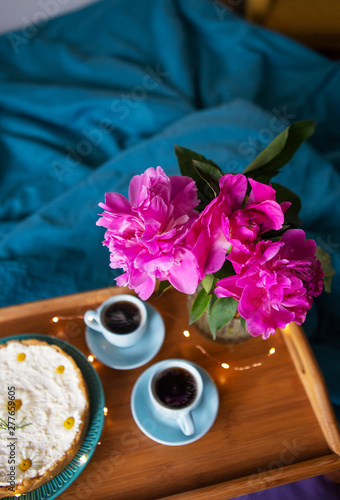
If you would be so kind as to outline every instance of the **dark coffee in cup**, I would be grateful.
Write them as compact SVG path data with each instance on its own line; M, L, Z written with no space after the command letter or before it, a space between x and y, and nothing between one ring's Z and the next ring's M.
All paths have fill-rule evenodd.
M195 379L191 373L183 368L177 367L170 367L159 373L155 380L154 387L154 391L157 398L162 404L168 408L175 409L181 409L191 404L195 398L197 393L197 388Z
M130 302L126 301L118 301L120 302L115 302L107 307L104 312L103 316L103 320L105 327L113 333L122 334L127 334L132 332L136 330L139 326L141 322L141 315L140 311L137 306Z

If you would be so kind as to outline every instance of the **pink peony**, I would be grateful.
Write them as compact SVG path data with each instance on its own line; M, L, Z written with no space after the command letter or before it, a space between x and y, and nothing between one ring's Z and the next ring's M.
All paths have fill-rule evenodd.
M320 263L315 257L316 245L314 240L305 240L305 232L299 229L293 229L285 232L279 242L262 241L257 244L252 255L243 254L244 261L240 268L239 274L220 280L217 284L215 292L218 297L233 297L239 301L238 312L246 321L247 328L250 334L254 336L262 335L264 339L275 333L277 327L283 328L292 321L300 324L305 320L306 314L312 304L313 298L319 295L323 288L323 274Z
M249 179L252 189L244 205L244 207L233 212L230 217L225 217L222 228L225 236L233 246L228 256L229 260L233 260L233 255L241 251L247 253L252 252L253 243L257 240L259 236L271 230L278 230L282 228L284 221L284 213L290 206L290 202L285 202L280 205L275 201L275 191L271 186Z
M190 231L187 236L187 241L196 257L200 271L200 279L203 279L206 274L212 274L220 269L225 261L226 254L230 246L230 242L225 237L222 230L223 219L228 215L241 206L246 192L247 179L242 175L227 174L220 178L220 192L202 212Z
M133 176L129 188L129 200L119 193L106 193L104 203L98 205L105 210L96 225L107 227L103 244L110 249L110 267L121 268L126 272L116 279L117 286L128 286L136 291L142 300L147 300L155 290L156 279L167 280L178 290L191 295L196 289L199 279L196 259L185 243L185 237L199 213L194 210L198 203L196 186L193 180L187 177L178 175L167 177L161 167L147 169L144 174Z
M206 274L211 274L218 271L224 264L227 252L231 250L231 256L240 251L248 253L255 240L262 234L270 230L281 229L284 221L284 211L289 207L290 203L278 204L275 199L275 190L269 186L250 179L251 190L248 198L246 200L247 186L247 178L241 174L226 174L219 179L220 191L218 195L202 212L187 236L187 240L197 258L202 280Z

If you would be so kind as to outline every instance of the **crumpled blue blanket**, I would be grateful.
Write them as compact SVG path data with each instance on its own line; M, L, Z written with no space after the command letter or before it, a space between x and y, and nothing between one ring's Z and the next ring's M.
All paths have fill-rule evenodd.
M29 29L1 36L0 44L0 306L113 285L117 272L110 269L108 250L102 247L103 229L95 225L99 211L98 205L107 190L126 194L130 178L151 166L161 165L169 175L179 172L173 148L175 143L200 152L220 165L226 171L239 172L287 125L302 118L318 121L316 134L301 148L290 163L275 180L295 190L302 199L303 229L331 254L334 268L338 270L331 295L323 293L310 311L305 327L326 378L335 408L340 411L340 120L340 65L282 36L247 23L216 0L129 0L104 0L85 9Z

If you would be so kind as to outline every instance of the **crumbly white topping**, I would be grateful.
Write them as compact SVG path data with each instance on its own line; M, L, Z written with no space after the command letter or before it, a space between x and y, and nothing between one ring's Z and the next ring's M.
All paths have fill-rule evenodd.
M8 424L10 394L15 393L15 400L19 400L21 405L14 415L16 426L22 422L29 425L15 430L14 436L10 436L10 429L4 429L0 427L0 486L9 486L10 473L15 471L15 483L20 484L25 480L40 476L62 459L65 454L72 444L81 424L81 417L86 407L86 400L80 385L78 374L73 364L68 358L51 347L46 345L25 345L18 342L11 342L5 347L0 349L0 418ZM71 417L74 419L74 425L70 428L65 427L64 422ZM24 354L26 358L22 361L17 360L19 354ZM64 367L63 371L59 368L62 373L58 373L57 367ZM29 467L24 470L28 463Z

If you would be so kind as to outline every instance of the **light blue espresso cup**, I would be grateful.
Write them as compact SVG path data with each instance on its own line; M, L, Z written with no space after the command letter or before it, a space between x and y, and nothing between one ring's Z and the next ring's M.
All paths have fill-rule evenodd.
M150 378L148 386L149 397L154 408L163 420L167 420L176 421L183 434L189 436L195 434L195 426L192 416L192 412L200 403L203 391L203 381L201 375L192 363L179 359L170 359L159 363L158 368L154 375ZM181 406L175 408L165 402L160 395L157 385L161 377L165 374L178 369L188 372L191 382L195 388L194 395L188 399L188 402ZM168 390L171 392L171 388Z
M84 316L84 320L87 326L102 333L109 342L119 348L127 348L136 344L141 338L145 332L147 327L147 310L144 303L138 298L132 295L126 294L121 294L110 298L104 302L95 310L87 310ZM112 331L111 325L109 329L105 316L108 308L115 304L119 307L119 303L127 303L133 305L138 309L140 316L140 320L138 326L133 331L126 333L121 333Z

